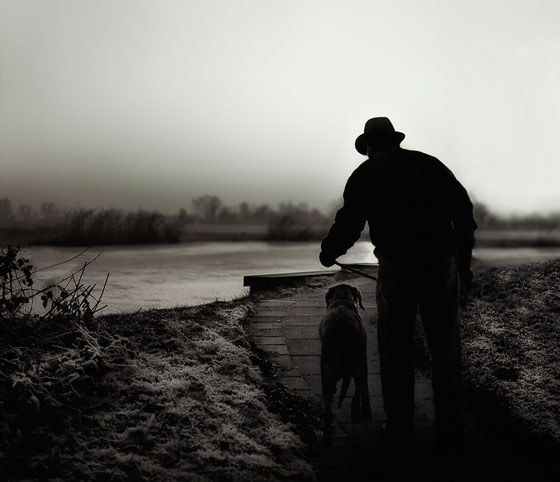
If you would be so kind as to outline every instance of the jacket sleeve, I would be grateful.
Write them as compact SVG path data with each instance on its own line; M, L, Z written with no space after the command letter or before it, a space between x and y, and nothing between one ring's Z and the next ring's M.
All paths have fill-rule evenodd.
M361 181L359 173L356 170L347 181L343 196L344 200L343 206L337 211L334 222L331 227L326 237L322 240L320 258L322 263L327 266L333 265L336 258L345 254L354 244L359 238L365 226L366 218L365 196L364 195L365 187Z

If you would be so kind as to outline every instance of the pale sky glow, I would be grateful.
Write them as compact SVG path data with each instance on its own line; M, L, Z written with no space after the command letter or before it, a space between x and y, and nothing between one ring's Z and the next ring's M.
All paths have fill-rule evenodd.
M407 136L402 146L433 154L451 168L473 196L501 212L560 211L560 3L556 0L484 0L316 1L309 0L91 1L0 1L0 197L9 196L14 203L50 200L66 206L145 208L174 212L199 194L217 194L229 205L246 200L252 203L305 202L322 209L340 196L348 174L364 159L354 149L354 141L369 117L385 115Z

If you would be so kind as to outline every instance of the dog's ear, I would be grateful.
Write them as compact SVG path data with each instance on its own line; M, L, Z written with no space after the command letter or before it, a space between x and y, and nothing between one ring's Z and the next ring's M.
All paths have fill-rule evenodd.
M361 293L358 288L354 287L352 287L352 291L355 303L357 301L361 309L362 308L364 311L365 309L362 302L362 297Z
M332 300L334 289L336 287L332 287L328 289L326 293L325 298L327 309L330 304Z

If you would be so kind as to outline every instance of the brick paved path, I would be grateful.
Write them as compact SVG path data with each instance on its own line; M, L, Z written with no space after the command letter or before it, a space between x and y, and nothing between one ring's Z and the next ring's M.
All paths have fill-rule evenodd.
M301 395L321 401L320 366L320 343L318 337L318 326L325 313L325 287L284 299L264 300L258 304L256 313L245 327L253 342L268 353L270 357L281 369L281 382ZM350 400L354 390L352 385L340 410L333 406L335 413L335 426L333 447L329 449L317 447L317 456L318 471L322 479L338 480L339 470L348 475L348 470L354 471L354 478L366 470L372 454L380 451L380 428L385 419L382 405L376 325L375 282L358 277L344 282L360 288L366 310L361 312L366 325L368 340L368 372L373 422L352 424L350 420ZM416 396L417 408L415 414L416 443L425 445L433 440L433 410L430 380L418 375L416 382Z

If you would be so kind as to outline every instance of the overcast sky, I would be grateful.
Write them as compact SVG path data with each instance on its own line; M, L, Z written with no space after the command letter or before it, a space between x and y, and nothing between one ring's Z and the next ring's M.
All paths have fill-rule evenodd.
M218 194L227 204L301 202L322 208L340 197L348 175L365 159L354 150L354 141L369 117L385 115L407 136L402 146L438 156L457 176L473 197L504 213L560 210L560 2L556 0L370 0L364 1L260 0L0 1L0 197L9 196L15 204L50 200L65 206L144 208L173 212L188 205L192 196Z

